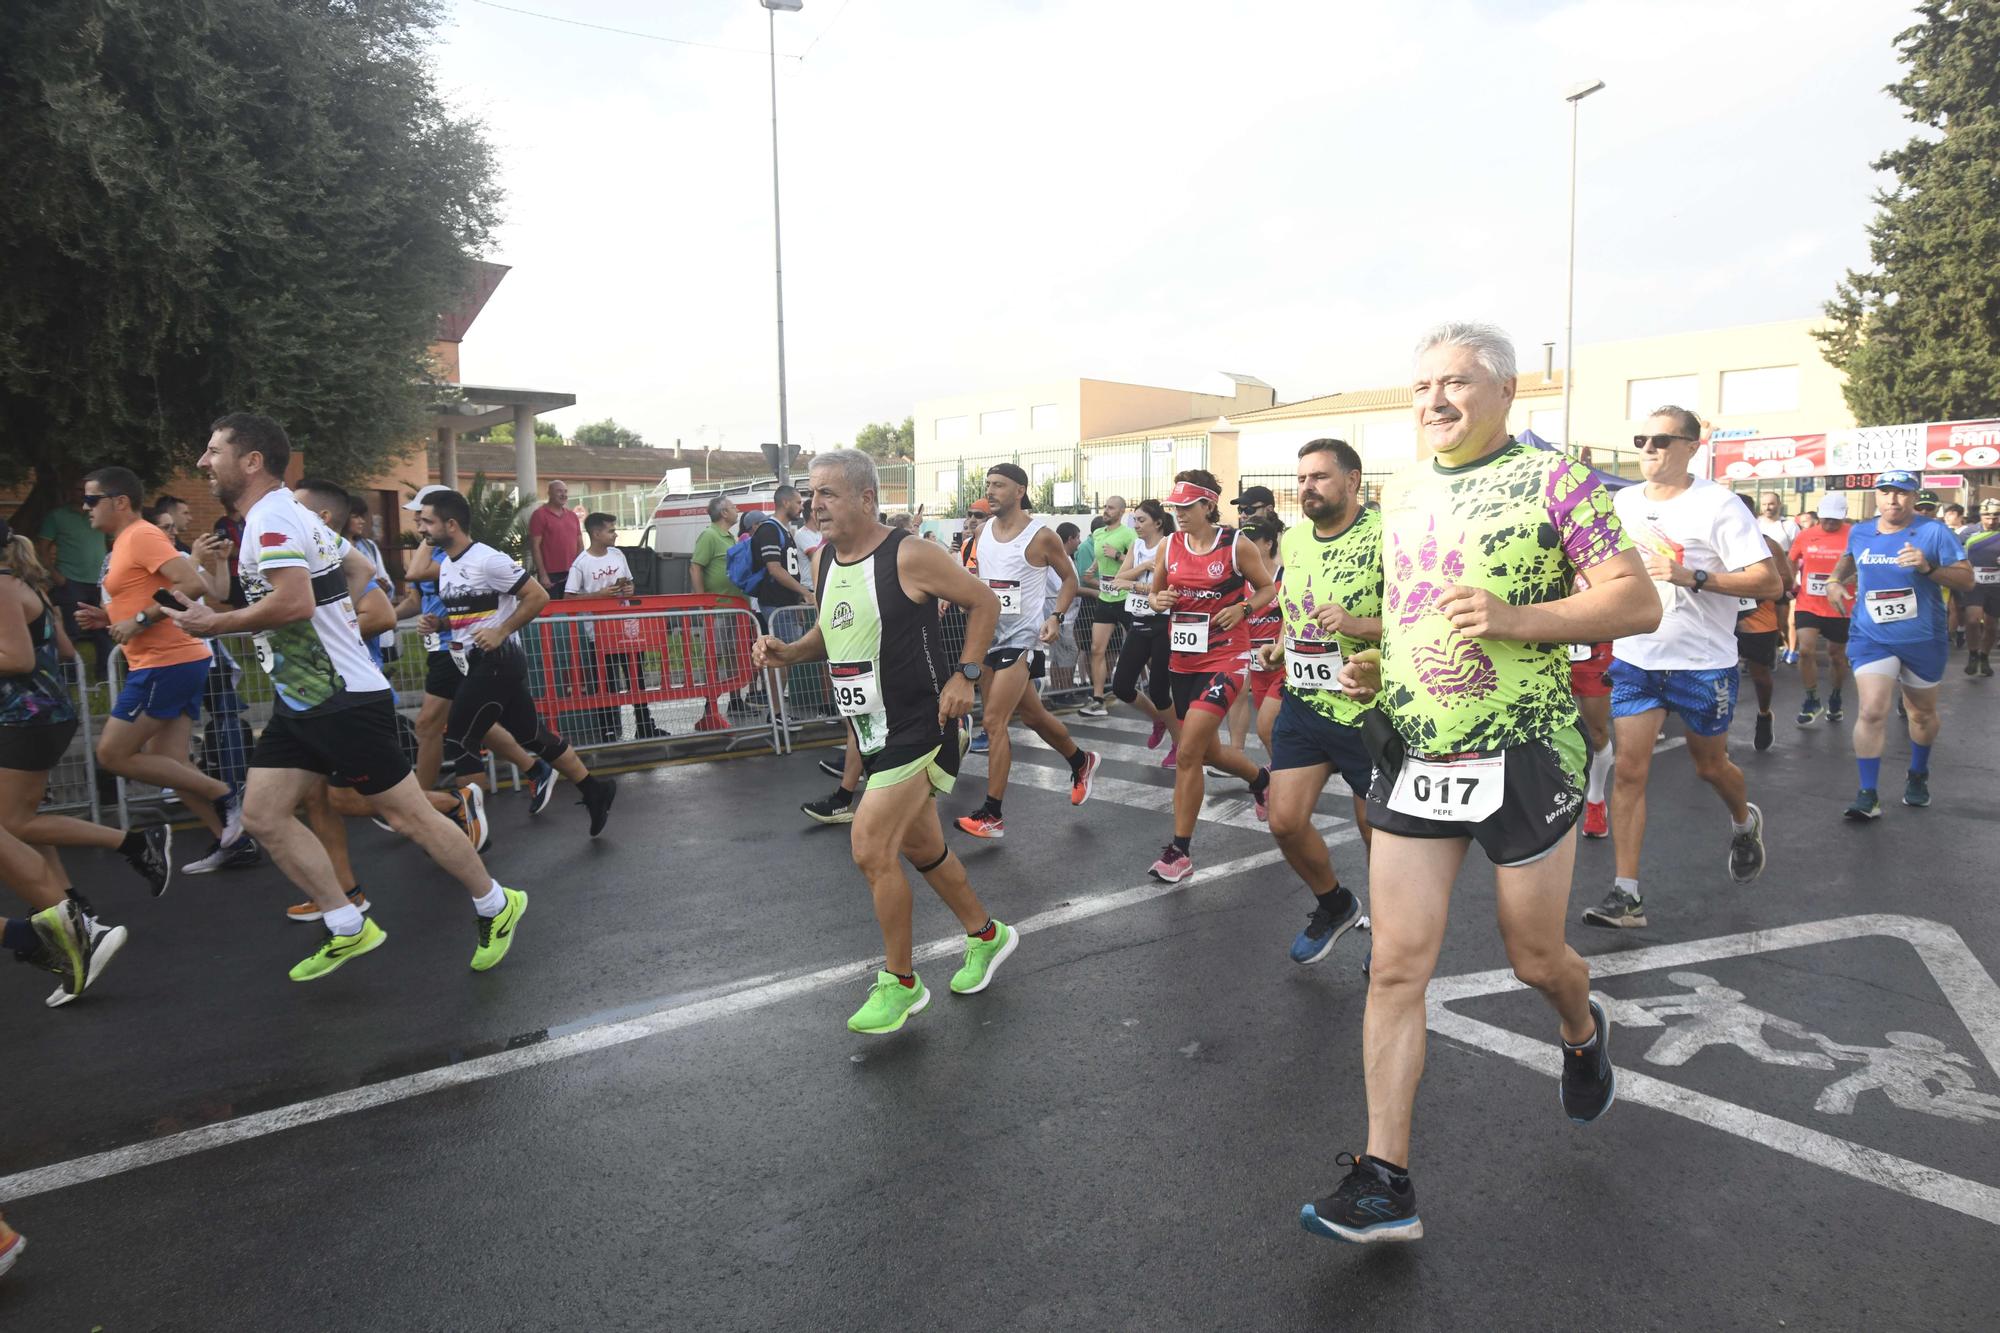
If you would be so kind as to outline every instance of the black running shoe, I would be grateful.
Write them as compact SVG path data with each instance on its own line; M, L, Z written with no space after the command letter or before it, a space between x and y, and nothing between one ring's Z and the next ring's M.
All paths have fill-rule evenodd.
M1357 1158L1343 1151L1335 1161L1352 1169L1332 1193L1301 1208L1300 1218L1302 1228L1314 1235L1357 1243L1412 1241L1422 1238L1423 1226L1417 1211L1413 1184L1405 1174L1398 1189L1388 1168L1367 1155Z
M1563 1065L1558 1095L1565 1112L1572 1121L1580 1124L1589 1123L1600 1117L1615 1101L1615 1071L1609 1053L1609 1022L1601 1006L1593 999L1589 1006L1596 1025L1593 1044L1580 1051L1563 1044Z
M1771 748L1774 740L1773 733L1773 717L1769 712L1758 714L1755 720L1754 749L1760 752Z
M145 844L140 851L128 857L128 864L149 883L152 896L162 897L170 885L174 872L171 856L172 829L165 824L144 830L142 837Z
M800 809L809 818L820 824L851 824L854 818L856 803L855 794L838 789L834 793L815 801L803 802Z
M590 819L590 836L597 837L604 827L615 796L616 782L608 778L592 778L590 788L584 794L580 803L586 806Z
M1743 832L1732 834L1728 863L1730 876L1737 883L1746 883L1754 879L1763 871L1767 859L1763 838L1764 824L1761 809L1754 803L1746 803L1751 817L1751 827Z

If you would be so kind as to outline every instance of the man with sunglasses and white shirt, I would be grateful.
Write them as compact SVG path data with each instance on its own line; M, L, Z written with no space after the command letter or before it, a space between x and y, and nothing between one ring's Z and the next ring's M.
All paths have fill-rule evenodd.
M1669 710L1681 717L1696 774L1712 787L1729 812L1731 835L1727 865L1731 880L1745 884L1761 873L1765 863L1762 811L1748 801L1744 774L1727 756L1727 733L1734 714L1739 683L1739 650L1734 631L1742 599L1767 600L1782 593L1782 578L1752 514L1729 489L1688 471L1702 435L1700 419L1684 408L1669 406L1655 410L1636 439L1644 483L1622 489L1613 500L1617 515L1643 559L1662 601L1663 615L1656 631L1615 639L1610 675L1616 755L1611 809L1616 867L1614 886L1601 904L1582 913L1585 923L1614 927L1646 926L1638 872L1647 819L1646 788L1656 741Z

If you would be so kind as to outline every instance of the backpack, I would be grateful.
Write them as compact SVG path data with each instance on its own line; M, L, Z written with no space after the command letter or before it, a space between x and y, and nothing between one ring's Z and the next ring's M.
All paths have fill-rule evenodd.
M726 556L726 571L730 581L747 595L753 596L769 572L754 559L754 538L758 528L754 528L729 547Z

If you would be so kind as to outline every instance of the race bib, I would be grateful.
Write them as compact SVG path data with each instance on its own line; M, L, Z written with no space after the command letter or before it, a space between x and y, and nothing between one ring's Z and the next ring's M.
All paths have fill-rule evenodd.
M454 642L449 647L450 656L457 670L463 675L469 675L469 660L468 651L465 645Z
M1572 643L1567 646L1568 660L1573 663L1587 662L1593 654L1595 645L1582 643Z
M1003 619L1017 617L1022 613L1021 589L1018 581L989 580L988 585L994 592L1000 603L1000 613Z
M1993 585L2000 584L2000 566L1974 568L1975 584L1984 585Z
M259 666L268 674L275 670L275 656L269 632L261 631L253 634L253 641Z
M870 661L828 663L836 709L842 716L853 717L882 713L875 663Z
M1816 598L1825 598L1830 577L1828 573L1808 574L1806 581L1806 594Z
M1411 756L1406 758L1391 791L1388 806L1393 811L1434 821L1477 823L1496 812L1501 802L1505 771L1505 754L1439 761L1426 760Z
M1287 635L1284 643L1286 684L1296 691L1324 691L1338 689L1338 676L1343 664L1343 657L1337 643L1329 641L1319 642L1298 641Z
M1209 617L1206 613L1190 612L1176 612L1172 615L1170 627L1170 651L1187 654L1207 653L1209 645Z
M440 634L433 632L423 634L423 648L428 653L442 651L442 640Z
M1871 621L1876 624L1888 624L1913 620L1917 617L1917 601L1914 588L1872 590L1867 595L1867 606Z

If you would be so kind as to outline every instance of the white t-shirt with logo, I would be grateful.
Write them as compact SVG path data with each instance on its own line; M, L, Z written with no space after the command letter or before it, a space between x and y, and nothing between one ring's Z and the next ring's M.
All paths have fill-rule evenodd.
M610 546L602 556L592 555L587 548L578 554L570 568L565 586L566 594L574 596L587 596L606 592L619 583L632 578L625 552Z
M1710 480L1697 478L1689 489L1666 501L1646 497L1644 483L1621 488L1614 498L1615 509L1632 542L1643 553L1653 551L1688 568L1714 574L1741 571L1771 557L1755 518L1733 491ZM1655 582L1663 603L1663 618L1656 632L1614 640L1614 658L1645 670L1687 670L1727 668L1737 665L1739 654L1734 625L1742 602L1735 596Z
M281 486L267 493L244 515L244 532L238 555L238 570L248 602L255 605L272 591L271 575L280 569L305 568L310 578L315 607L311 618L253 634L259 664L271 679L281 705L294 712L310 714L330 712L361 702L357 697L389 691L390 685L372 660L358 630L358 616L341 563L346 543Z
M456 557L437 551L439 596L444 603L449 634L460 644L470 645L474 633L485 626L503 624L517 610L518 592L529 577L520 564L485 543L473 542Z

